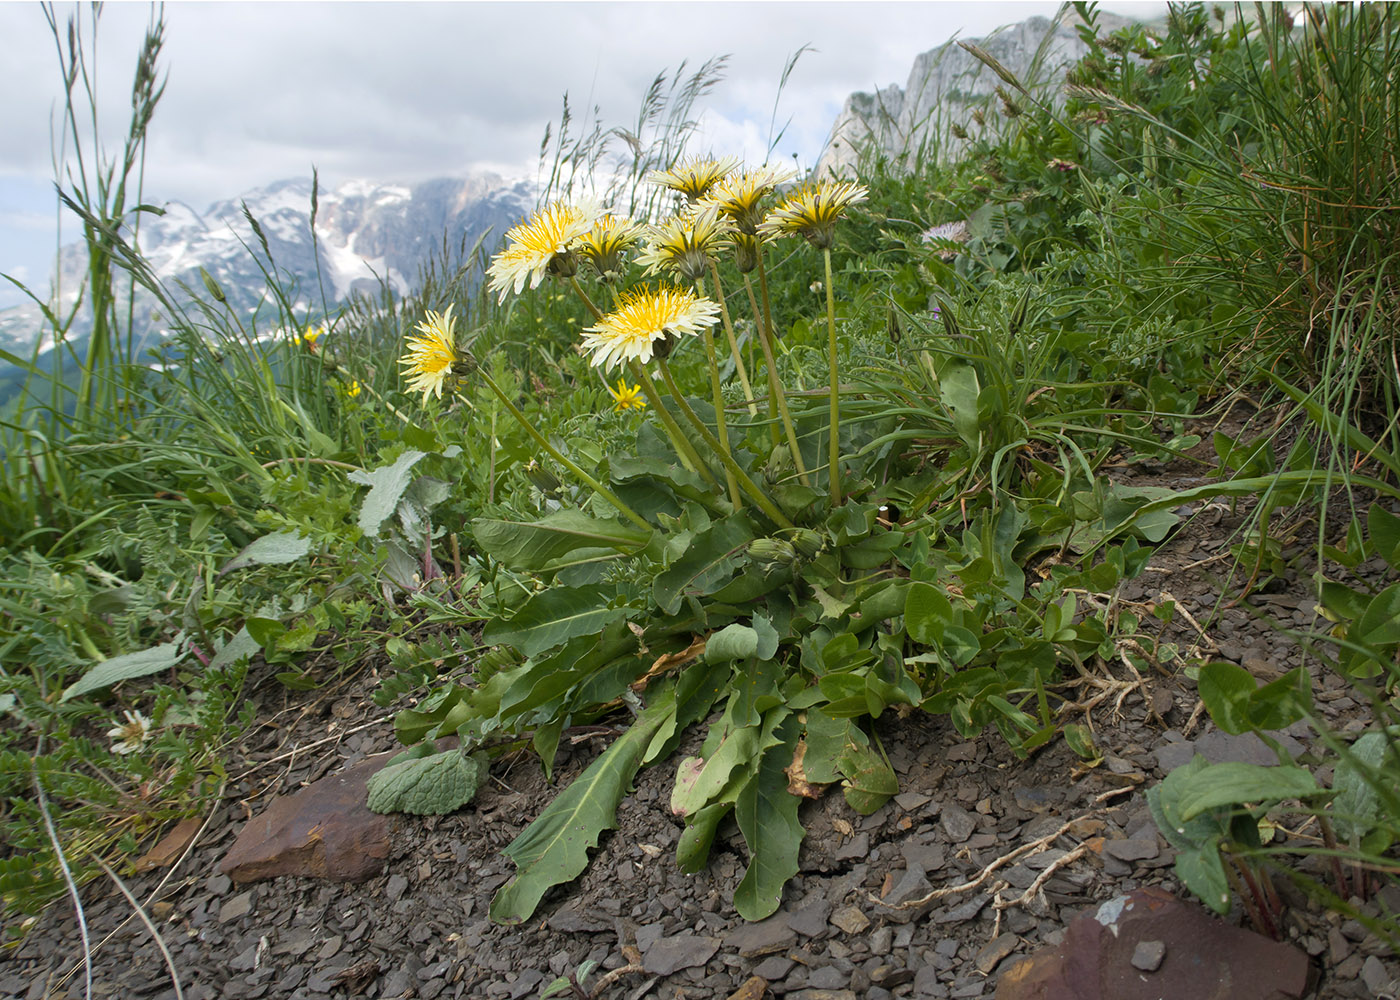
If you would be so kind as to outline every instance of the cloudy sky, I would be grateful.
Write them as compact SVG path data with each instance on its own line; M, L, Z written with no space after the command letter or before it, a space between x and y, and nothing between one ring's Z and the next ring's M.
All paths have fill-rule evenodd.
M808 165L816 158L845 97L852 92L905 81L915 56L955 36L973 38L1036 14L1054 16L1056 2L656 2L275 3L174 1L165 6L165 44L160 64L169 82L149 132L145 201L180 200L201 211L213 202L286 177L309 177L313 163L326 187L351 179L407 182L487 168L532 177L543 130L558 117L564 92L578 111L597 105L608 125L629 125L651 80L659 73L728 54L725 78L703 102L703 152L763 158L784 64L803 45L812 47L798 61L778 102L778 125L791 121L774 155ZM0 270L45 290L58 227L51 137L63 105L57 48L39 3L0 2L0 219ZM114 3L104 7L93 48L101 126L110 155L117 155L126 128L135 60L152 12L144 3ZM90 7L59 4L54 11L61 31L72 15L91 43ZM1116 12L1151 18L1163 3L1109 3ZM7 282L0 282L0 308L19 301ZM65 222L61 238L71 241L77 230Z

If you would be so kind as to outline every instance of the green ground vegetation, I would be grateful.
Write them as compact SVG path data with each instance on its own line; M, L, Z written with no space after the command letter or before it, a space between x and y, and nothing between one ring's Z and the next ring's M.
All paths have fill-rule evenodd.
M995 64L999 93L898 163L869 149L827 234L818 191L752 260L726 243L700 273L644 275L631 250L603 269L559 253L537 288L485 292L499 246L445 246L408 297L361 297L337 308L300 309L249 216L268 282L265 311L236 316L212 277L189 306L161 286L139 253L142 149L163 90L158 16L138 57L122 153L108 159L90 120L83 33L53 25L70 94L63 138L78 165L62 187L90 250L84 297L96 320L78 350L69 317L48 311L51 357L11 358L22 386L0 425L0 899L11 942L40 909L119 872L175 818L200 814L227 784L229 750L256 719L255 682L310 692L373 661L385 678L376 696L408 749L370 789L376 810L446 812L468 802L492 758L528 747L547 773L568 727L605 722L620 734L505 851L519 867L491 908L502 923L529 919L546 891L577 876L642 766L674 768L682 869L704 866L718 824L733 815L750 854L733 906L749 920L771 914L796 867L802 799L837 784L853 811L871 813L899 789L872 720L918 712L946 714L965 736L1005 740L1022 755L1064 738L1089 767L1099 757L1081 705L1091 684L1129 686L1146 671L1187 672L1222 730L1264 732L1308 718L1324 731L1325 754L1269 769L1192 763L1149 793L1185 884L1218 910L1237 893L1262 929L1277 925L1273 877L1295 877L1338 908L1394 875L1400 804L1394 785L1400 603L1400 368L1400 94L1400 13L1387 5L1238 9L1182 4L1158 26L1099 31L1092 8L1078 8L1089 53L1063 80L1034 84ZM1189 659L1113 599L1195 502L1218 497L1254 512L1236 545L1232 600L1303 559L1331 629L1299 638L1308 656L1346 678L1375 720L1363 734L1330 734L1316 718L1304 664L1263 688L1234 666ZM662 224L684 200L648 176L690 161L692 111L724 69L718 59L691 73L661 74L626 130L564 118L544 143L545 203L575 204L589 185L637 223ZM617 329L625 303L673 280L726 310L696 336L656 335L656 360L603 373L579 347L585 327ZM1284 814L1316 820L1333 878L1308 881L1294 862L1308 846L1262 838ZM405 342L434 330L448 337L439 395L406 389ZM175 334L156 356L129 339L133 287L155 295ZM1191 462L1191 488L1129 487L1109 477L1110 464ZM1209 428L1241 396L1287 418L1232 438ZM1314 545L1284 549L1274 526L1297 510L1317 511ZM756 196L761 218L799 190L797 178ZM676 759L685 732L704 733L699 754ZM1379 558L1390 568L1380 580L1354 572ZM460 750L431 752L442 735L460 736Z

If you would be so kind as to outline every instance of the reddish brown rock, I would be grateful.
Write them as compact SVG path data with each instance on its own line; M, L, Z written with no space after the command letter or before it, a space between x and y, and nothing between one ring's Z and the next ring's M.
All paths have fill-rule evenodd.
M1296 948L1226 924L1208 915L1200 906L1181 901L1160 889L1146 888L1112 900L1071 923L1059 948L1045 949L1016 964L1001 977L995 995L996 1000L1158 1000L1163 997L1197 1000L1297 1000L1308 992L1308 957ZM1134 968L1132 960L1140 942L1152 942L1165 948L1159 967L1150 972Z
M247 883L288 875L354 882L380 873L390 853L390 838L398 817L371 813L366 804L366 781L394 756L388 753L373 756L339 774L329 775L292 794L276 796L263 812L248 821L220 866L220 870L236 882Z

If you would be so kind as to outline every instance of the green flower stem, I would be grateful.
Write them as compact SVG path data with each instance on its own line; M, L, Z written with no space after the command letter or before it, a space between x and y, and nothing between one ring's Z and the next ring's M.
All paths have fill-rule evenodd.
M571 276L569 280L574 290L583 302L595 319L601 321L605 316L588 295L578 282L576 277Z
M833 510L841 505L841 491L839 469L839 416L838 347L836 327L834 317L834 298L830 249L826 246L823 250L824 257L828 327L830 398L829 421L829 461L830 505Z
M708 327L704 327L701 332L710 378L712 394L712 403L715 413L717 435L722 451L732 457L724 412L724 403L716 359L716 354L712 336ZM735 476L727 464L725 468L726 481L732 503L736 511L743 509L742 499ZM704 298L703 279L697 278L695 282L697 294Z
M716 261L711 257L709 264L715 288L715 297L719 304L724 328L736 367L736 372L740 381L748 408L751 416L757 416L757 409L750 381L734 331L726 300L723 293Z
M602 496L618 510L623 516L648 533L654 531L653 526L634 511L612 492L566 457L535 429L525 416L496 384L484 367L478 366L476 373L481 377L509 412L544 450L583 482Z
M682 411L729 470L733 472L741 488L773 522L782 528L795 529L794 525L769 497L760 489L737 463L730 454L722 449L718 441L687 403L675 383L664 360L657 359L658 368L669 391Z
M685 435L657 392L648 373L635 361L630 364L633 377L637 379L649 403L660 420L684 467L688 470L699 474L712 485L717 486L718 481Z
M765 369L769 384L768 403L768 424L774 447L782 443L782 435L779 429L779 418L777 409L774 374L771 352L764 327L761 313L753 289L752 283L746 273L744 279L745 287L754 321L759 330L759 338L767 363Z
M810 485L807 472L792 422L783 389L777 373L772 343L772 329L770 298L761 244L757 267L763 306L763 320L761 328L761 340L770 377L770 383L790 446L801 484Z

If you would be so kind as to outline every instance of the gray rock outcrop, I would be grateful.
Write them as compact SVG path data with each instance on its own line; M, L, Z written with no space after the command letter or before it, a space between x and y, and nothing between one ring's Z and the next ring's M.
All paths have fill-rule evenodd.
M998 120L996 88L1008 89L993 70L952 40L917 57L903 88L893 83L876 91L851 94L839 115L815 168L817 177L854 177L862 156L879 155L906 171L928 160L945 160L956 155L961 142L953 138L949 128L956 123L974 137L984 128L995 128ZM1076 31L1079 19L1070 9L1056 22L1038 16L972 41L1013 73L1031 92L1053 104L1060 102L1064 74L1089 50ZM1132 23L1129 19L1101 11L1098 18L1101 33ZM980 108L987 124L979 127L971 113Z

